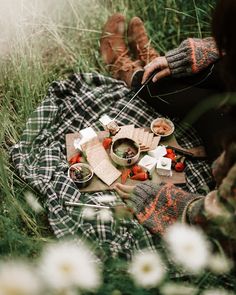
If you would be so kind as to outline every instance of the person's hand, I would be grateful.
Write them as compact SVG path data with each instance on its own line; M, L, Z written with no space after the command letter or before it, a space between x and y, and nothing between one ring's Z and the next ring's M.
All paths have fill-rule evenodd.
M133 192L135 187L135 186L120 184L122 183L116 183L114 187L115 191L119 194L121 198L128 199L129 199L129 198Z
M148 78L153 72L153 71L158 70L158 73L153 77L152 81L155 82L160 79L164 77L169 76L171 73L168 63L168 62L165 56L161 56L156 58L155 59L144 67L144 74L142 79L142 83L143 85Z

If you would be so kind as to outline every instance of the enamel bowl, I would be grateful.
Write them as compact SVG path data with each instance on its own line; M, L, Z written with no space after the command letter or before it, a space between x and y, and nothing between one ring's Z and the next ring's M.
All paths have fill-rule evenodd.
M151 130L154 134L159 136L164 137L170 136L174 132L175 128L175 127L172 121L166 118L162 117L163 118L158 118L152 121L151 126Z
M140 154L140 148L138 143L133 140L129 138L119 138L114 141L111 146L110 155L112 160L117 164L121 166L130 166L137 162L139 158Z
M76 184L78 188L84 188L86 187L91 183L94 173L90 165L89 165L85 163L77 163L72 165L71 165L68 170L68 177Z

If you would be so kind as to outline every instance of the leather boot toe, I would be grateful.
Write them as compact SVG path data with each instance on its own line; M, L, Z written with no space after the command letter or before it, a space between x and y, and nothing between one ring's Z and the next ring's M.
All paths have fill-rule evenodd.
M130 21L128 27L128 38L129 46L132 51L134 54L135 58L140 60L144 63L142 64L145 65L152 61L155 58L159 56L159 55L155 49L151 46L146 30L142 21L139 17L133 17Z

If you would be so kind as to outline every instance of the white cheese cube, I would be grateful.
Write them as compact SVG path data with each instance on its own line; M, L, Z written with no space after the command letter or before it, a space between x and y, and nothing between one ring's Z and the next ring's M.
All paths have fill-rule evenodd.
M172 176L171 166L172 160L168 158L162 157L160 157L157 162L156 166L156 170L159 175L166 176Z
M151 174L152 174L155 168L157 161L152 157L148 155L146 155L139 161L138 165L145 169L146 170Z
M114 121L107 115L106 114L102 115L99 119L99 121L102 125L105 130L107 130L107 126L110 122Z
M157 160L161 157L165 156L167 154L166 147L162 145L160 146L159 146L153 150L148 151L148 155L156 159Z
M82 151L82 145L87 142L91 140L92 139L97 137L97 134L92 127L86 127L88 128L81 129L79 132L79 138L75 139L74 142L74 147Z
M91 139L98 136L97 135L96 133L92 127L88 127L86 128L85 128L79 131L79 133L82 137L82 138L90 140Z

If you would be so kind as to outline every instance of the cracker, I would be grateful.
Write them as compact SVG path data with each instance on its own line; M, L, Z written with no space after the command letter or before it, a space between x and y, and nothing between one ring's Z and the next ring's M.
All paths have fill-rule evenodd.
M138 138L139 128L135 128L133 132L133 138L132 139L136 142L138 143Z
M154 135L153 133L149 133L148 136L147 143L146 144L146 148L150 149L150 145L151 146Z
M86 150L94 146L95 145L99 144L100 143L98 137L95 137L91 139L82 144L81 145L82 150L86 152Z
M90 147L86 149L85 153L87 154L85 155L88 155L92 152L96 150L104 150L105 152L105 150L102 144L100 143L96 144L95 145Z
M138 142L141 146L142 142L144 133L144 129L143 128L139 128L138 137Z
M109 186L118 178L120 177L121 173L118 169L115 168L109 160L110 159L104 159L103 161L94 168L94 173L105 183Z
M152 150L156 148L160 141L161 137L162 136L155 136L155 138L154 136L151 144L150 149L151 150Z
M149 132L148 131L144 131L143 135L143 139L141 145L141 147L146 147L146 146L148 139Z
M107 159L109 158L107 153L102 144L100 143L93 146L92 146L86 150L86 154L87 160L92 167L94 167L100 163L103 159Z
M134 130L134 125L126 125L124 126L120 126L120 130L113 138L113 140L115 140L119 138L128 138L132 139Z

